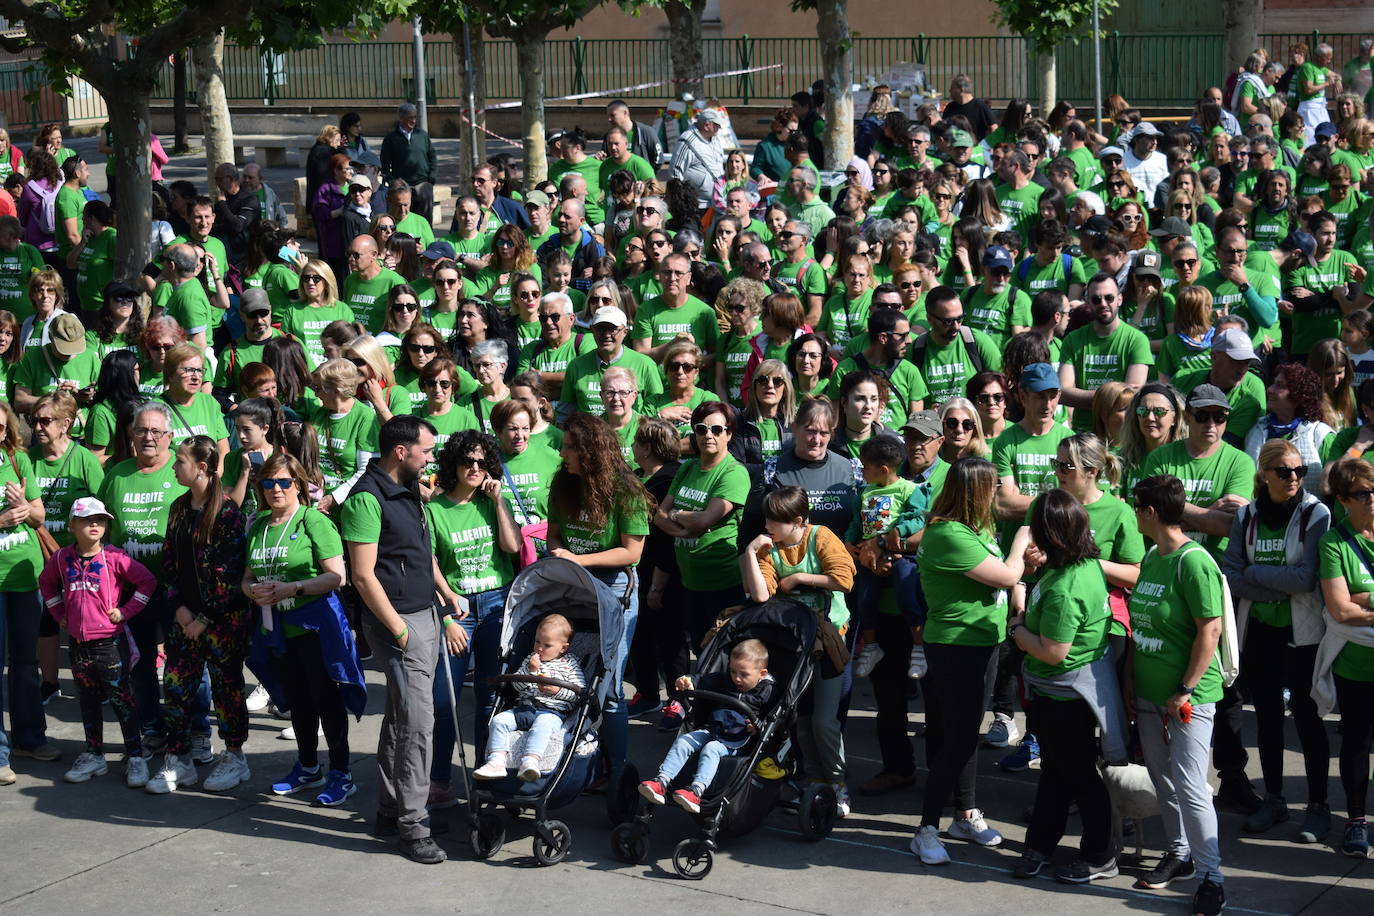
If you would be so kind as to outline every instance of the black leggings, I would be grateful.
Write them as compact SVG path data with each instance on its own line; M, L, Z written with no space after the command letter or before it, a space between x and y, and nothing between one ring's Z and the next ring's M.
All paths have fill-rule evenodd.
M996 646L971 646L925 643L925 653L929 671L923 682L925 696L927 762L929 773L923 801L921 826L938 826L943 809L951 791L955 792L956 807L960 811L975 808L976 755L983 716L986 678Z
M1266 793L1283 796L1284 711L1283 689L1290 691L1288 707L1292 712L1304 759L1308 803L1326 803L1330 749L1328 737L1310 692L1317 649L1316 645L1296 647L1290 645L1292 638L1291 626L1275 627L1251 618L1248 623L1241 669L1263 673L1247 680L1257 719L1257 744Z
M661 677L669 700L678 694L674 686L677 679L689 673L687 623L684 615L683 588L675 575L663 590L661 610L650 608L648 604L649 587L652 576L644 573L641 579L639 614L631 647L634 684L645 701L661 697L659 684Z
M883 772L913 775L915 768L914 750L908 732L908 689L911 682L908 676L912 639L910 626L900 615L877 614L875 623L876 639L884 654L869 676L876 710L875 724Z
M1041 758L1041 767L1031 822L1026 835L1026 846L1051 858L1064 834L1071 803L1077 800L1083 825L1079 857L1092 864L1101 864L1112 858L1110 799L1096 766L1098 755L1096 733L1098 722L1092 708L1083 700L1062 701L1034 695L1028 712L1034 713L1037 724Z
M299 760L304 767L312 768L318 764L318 727L323 725L331 770L349 771L349 729L348 716L338 687L331 679L325 665L318 636L312 633L285 638L286 654L274 659L279 677L289 698L292 727L295 731Z
M1348 818L1363 818L1366 813L1366 801L1370 778L1370 755L1374 748L1374 682L1348 680L1338 675L1334 675L1336 694L1341 712L1342 737L1339 761L1340 777L1345 796Z

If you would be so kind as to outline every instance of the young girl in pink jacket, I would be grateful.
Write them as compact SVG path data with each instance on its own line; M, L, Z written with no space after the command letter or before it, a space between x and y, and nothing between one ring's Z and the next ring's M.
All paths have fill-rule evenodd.
M91 497L75 500L67 522L75 542L51 555L38 579L46 610L70 633L70 663L79 692L79 701L87 747L64 777L67 782L80 783L109 771L104 757L102 701L108 699L119 721L127 755L126 782L129 787L143 787L150 776L143 756L129 673L124 654L123 622L144 609L158 586L149 570L119 549L102 544L112 518L100 500ZM121 603L121 594L129 596Z

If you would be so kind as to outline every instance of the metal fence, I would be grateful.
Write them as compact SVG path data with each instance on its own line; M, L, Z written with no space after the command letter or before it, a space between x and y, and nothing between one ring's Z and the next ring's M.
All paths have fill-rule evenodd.
M5 126L12 132L30 132L47 123L67 124L105 118L104 100L83 80L72 80L70 96L53 92L46 70L41 62L36 60L14 60L0 63L0 111L3 115Z

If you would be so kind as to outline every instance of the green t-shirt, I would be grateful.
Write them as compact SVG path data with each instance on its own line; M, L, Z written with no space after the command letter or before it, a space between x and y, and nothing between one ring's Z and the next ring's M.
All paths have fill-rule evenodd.
M1100 558L1113 562L1125 564L1139 563L1145 555L1144 539L1140 533L1132 508L1120 499L1108 493L1103 493L1099 498L1085 507L1089 518L1093 538L1100 551Z
M1040 292L1049 289L1056 289L1066 294L1072 284L1086 284L1087 277L1081 263L1072 257L1065 255L1052 259L1049 264L1041 266L1032 255L1024 259L1012 275L1012 284L1032 299ZM1065 265L1066 260L1069 266L1066 272Z
M969 358L966 344L961 334L956 334L948 344L940 345L931 333L923 337L924 348L913 346L909 354L911 361L917 365L928 387L931 404L939 404L953 397L962 397L968 380L976 374L974 363ZM974 345L982 359L983 367L988 370L1001 370L1001 350L981 331L970 329Z
M718 326L714 309L690 294L680 307L670 307L657 297L645 301L638 310L630 337L635 340L648 339L651 347L658 347L670 342L679 334L690 333L698 346L708 353L715 348L718 334Z
M91 451L73 441L64 455L53 461L43 460L41 448L35 447L30 451L29 456L43 501L45 513L44 526L60 546L66 546L74 540L68 528L68 517L71 506L78 498L97 495L104 480L104 471Z
M600 161L596 185L603 199L608 199L610 195L609 182L612 175L616 172L622 170L629 171L635 180L641 182L651 182L655 180L656 174L654 169L646 159L632 153L624 164L608 158Z
M586 156L581 162L574 164L561 159L552 163L548 170L548 179L556 184L560 183L563 176L571 171L583 175L588 191L587 198L583 201L586 212L585 220L588 226L595 226L605 221L605 211L597 200L600 183L600 172L602 161L592 156Z
M90 409L85 427L85 442L88 447L98 449L108 449L113 439L116 417L115 409L107 402L102 401L93 405Z
M991 459L999 479L1008 476L1013 478L1019 492L1025 497L1034 497L1059 485L1054 467L1059 443L1074 433L1056 421L1045 434L1032 435L1019 424L1011 424L993 441ZM1020 525L1015 519L998 523L999 532L1005 543L1010 544L1010 539Z
M890 485L866 485L861 489L855 508L855 519L858 528L857 537L859 541L865 541L884 534L896 524L900 515L906 510L919 486L914 481L900 477Z
M1146 459L1141 470L1141 479L1158 474L1169 474L1181 479L1188 502L1205 509L1225 495L1237 495L1249 500L1253 495L1255 464L1244 452L1224 442L1209 457L1193 459L1188 455L1186 439L1159 446ZM1228 539L1198 532L1186 532L1218 558L1224 553Z
M296 582L317 577L323 574L323 561L343 556L343 546L338 529L328 517L314 508L297 508L295 515L279 525L272 525L270 514L263 512L251 523L247 536L247 568L258 580ZM318 596L305 595L285 598L274 606L277 612L287 613L317 600ZM293 628L290 617L283 620L289 634Z
M578 556L597 553L620 546L622 536L647 536L649 532L649 515L651 508L646 501L635 494L618 493L615 502L603 523L597 527L584 513L575 519L567 518L550 507L550 523L559 528L565 549Z
M747 469L728 454L710 470L701 468L699 459L689 458L680 466L669 489L673 509L696 512L704 510L712 499L719 498L731 504L731 508L716 525L695 538L675 538L674 544L683 586L693 591L713 591L738 585L741 580L737 559L736 544L739 518L750 489L750 480Z
M419 239L422 246L426 247L434 241L433 225L419 213L413 211L396 223L396 232L408 234L415 238Z
M1164 338L1162 346L1156 361L1156 369L1159 374L1172 378L1179 373L1190 370L1203 369L1210 371L1211 363L1211 353L1210 346L1200 347L1183 339L1178 332Z
M239 376L244 366L253 362L260 362L267 340L282 336L281 332L273 328L267 339L260 342L251 342L242 337L234 341L220 353L213 380L213 387L225 389L237 395L239 384Z
M27 243L20 242L14 251L0 250L0 307L13 313L20 324L35 312L28 296L28 285L32 275L44 269L46 264L37 248Z
M553 476L562 464L561 455L548 445L531 440L521 454L502 456L507 476L502 476L503 491L519 525L530 524L548 517L548 496Z
M561 403L573 405L574 409L595 416L603 416L604 408L600 398L601 377L606 367L601 362L599 353L594 349L572 359L567 365L562 389L559 399ZM639 398L637 402L643 404L663 391L661 375L657 365L645 355L623 346L621 353L611 365L622 366L634 372L639 389Z
M1352 596L1374 591L1374 579L1369 572L1369 564L1374 562L1374 544L1358 533L1350 533L1347 526L1343 524L1324 533L1319 542L1318 579L1344 579ZM1374 648L1347 642L1337 657L1332 667L1334 673L1348 680L1366 682L1374 681ZM1342 535L1343 531L1350 534L1358 548L1358 555Z
M114 257L117 233L113 227L108 227L87 241L78 257L77 284L82 307L86 311L97 311L103 303L103 290L114 276Z
M274 317L281 321L289 311L300 307L300 303L292 299L290 294L299 289L299 275L290 267L278 261L273 261L262 265L251 275L244 279L245 288L261 288L267 293Z
M1299 102L1308 101L1320 98L1324 95L1328 70L1309 60L1302 64L1292 81L1292 86L1297 95ZM1303 90L1304 83L1309 83L1317 87L1315 91L1309 94Z
M1249 431L1267 410L1267 395L1264 384L1259 377L1249 371L1227 394L1231 412L1228 429ZM1209 382L1210 372L1209 368L1180 372L1173 380L1174 387L1186 396L1199 385Z
M575 333L569 337L567 341L556 347L551 347L541 338L530 341L522 347L519 365L519 372L531 370L547 373L564 373L574 357L595 349L595 341L591 333Z
M1028 630L1051 642L1070 644L1071 648L1063 661L1057 665L1050 665L1027 654L1024 663L1027 672L1040 677L1050 677L1081 668L1106 654L1108 625L1112 617L1107 598L1107 582L1096 559L1086 559L1070 566L1044 570L1027 598L1025 625Z
M1161 707L1175 694L1188 668L1197 631L1196 619L1218 617L1224 612L1222 591L1226 586L1216 562L1192 544L1186 544L1171 554L1161 555L1154 549L1144 558L1136 587L1132 590L1129 607L1134 647L1134 685L1139 696ZM1195 687L1190 701L1196 704L1215 703L1222 698L1222 680L1218 661L1214 658Z
M1275 212L1270 212L1267 206L1261 203L1254 207L1251 212L1251 231L1254 249L1261 251L1269 251L1277 247L1293 227L1293 220L1288 208L1284 207Z
M383 267L378 274L370 280L364 279L354 271L344 279L341 298L352 310L354 316L374 335L381 330L384 321L387 295L392 288L407 282L398 273Z
M1153 365L1154 361L1149 341L1141 331L1120 320L1116 328L1105 337L1099 336L1093 322L1066 335L1061 358L1062 362L1073 366L1075 371L1075 386L1081 390L1093 391L1110 381L1124 381L1128 367L1135 364ZM1076 432L1091 431L1093 412L1087 408L1074 411L1074 428Z
M1039 218L1038 203L1045 189L1032 181L1019 190L1009 185L1003 185L996 190L995 194L999 207L1012 221L1012 228L1021 234L1023 245L1030 243L1030 228Z
M801 299L804 310L807 306L806 295L824 295L828 285L824 270L819 263L808 257L796 263L779 261L774 264L773 277Z
M1287 566L1286 533L1287 526L1269 527L1257 518L1254 547L1254 558L1251 565L1268 566ZM1291 602L1288 598L1270 602L1256 601L1251 604L1250 612L1251 618L1274 627L1288 627L1292 623Z
M744 375L753 353L752 342L757 331L745 336L738 336L732 331L726 332L719 337L715 353L717 364L724 367L727 396L731 404L738 408L743 405L742 388ZM775 349L765 336L765 359L785 359L786 345Z
M832 345L842 347L855 337L866 332L873 289L867 289L856 298L850 299L846 292L842 291L831 296L825 301L819 328Z
M215 440L226 439L228 434L221 407L212 395L196 392L190 405L173 405L164 396L163 400L167 403L170 411L172 436L171 447L173 451L184 441L194 435L205 435Z
M279 316L281 331L298 341L305 351L308 365L315 366L325 361L325 351L320 339L322 330L336 320L355 321L354 310L346 303L336 302L330 307L307 306L294 306Z
M1349 282L1347 266L1357 264L1353 254L1336 248L1315 267L1304 265L1283 275L1283 288L1285 293L1297 287L1303 287L1315 294L1326 293ZM1308 312L1295 312L1292 317L1293 339L1288 347L1293 353L1306 354L1323 339L1340 337L1341 311L1338 307L1327 307Z
M61 382L72 382L78 390L95 385L99 375L101 360L91 347L63 362L52 356L40 345L27 349L15 370L13 380L15 388L23 388L35 396L40 396L56 390Z
M162 468L145 473L140 470L135 459L129 459L107 470L98 496L115 517L108 540L145 565L156 577L161 578L163 549L171 503L187 490L177 482L173 469L173 459L170 454Z
M204 331L208 337L215 325L214 316L220 310L212 305L203 285L198 277L194 277L176 286L172 291L166 307L168 314L178 322L188 335Z
M475 430L481 428L474 413L468 408L456 404L442 415L430 415L424 405L412 411L414 415L421 417L434 426L436 431L434 453L436 460L428 465L423 474L430 475L437 473L438 467L437 459L449 439L458 432L465 430Z
M0 530L0 592L31 592L37 589L37 577L44 563L35 530L24 521ZM38 481L28 455L22 451L14 453L12 463L8 454L0 451L0 498L3 492L3 487L10 483L22 483L25 501L41 497ZM8 501L1 498L4 508L9 508Z
M929 610L923 638L929 643L975 646L996 646L1005 639L1008 604L1007 591L985 585L968 577L967 573L989 557L1001 558L992 532L980 533L959 522L939 519L927 528L917 553L924 592Z
M985 332L999 348L1005 347L1014 326L1029 328L1032 324L1030 296L1010 284L997 294L989 294L982 285L969 288L961 297L966 309L965 321L971 328Z
M86 198L79 189L72 188L64 183L59 189L54 202L54 229L53 236L57 246L58 253L64 262L74 246L68 240L63 227L65 219L76 219L76 232L79 239L83 231L83 212L86 202Z
M919 370L910 361L900 360L891 366L880 369L879 373L886 376L890 391L889 398L880 416L880 422L889 429L898 430L906 420L910 403L914 401L924 402L930 392ZM843 360L832 374L829 383L829 396L832 401L839 402L841 386L846 375L859 369L861 364L858 358L852 357Z
M1199 277L1198 284L1212 292L1214 313L1227 312L1243 316L1249 325L1252 342L1258 350L1267 337L1276 345L1282 340L1277 316L1272 325L1262 326L1245 301L1245 296L1237 285L1228 280L1216 270ZM1282 298L1278 274L1251 270L1247 262L1247 278L1254 292L1260 297L1276 299ZM1265 260L1273 261L1265 255Z
M665 391L649 400L643 412L646 416L657 416L663 408L676 405L671 392ZM694 388L685 403L675 406L685 406L691 410L708 401L718 400L718 396L701 388ZM637 423L627 426L626 430L618 431L622 438L622 443L627 450L631 447L638 428ZM691 425L690 420L673 423L679 437L685 437L691 434ZM626 461L633 467L635 463L631 454L627 452Z
M509 311L511 307L511 284L519 273L529 274L542 285L542 273L537 262L522 270L514 270L504 271L492 266L485 267L479 270L465 294L489 300L503 309ZM521 338L538 337L540 330L540 326L537 319L532 323L519 329ZM506 278L503 283L502 276Z
M305 406L302 419L311 423L315 430L318 442L321 472L325 479L326 491L332 491L351 478L359 469L359 453L371 456L378 452L379 423L375 410L360 401L355 401L349 412L341 416L335 415L321 405L312 403Z
M497 506L486 495L476 494L466 503L455 503L447 494L438 495L424 507L429 523L431 541L441 571L450 587L462 594L471 595L503 587L511 582L514 576L512 557L500 549L497 543L499 526Z

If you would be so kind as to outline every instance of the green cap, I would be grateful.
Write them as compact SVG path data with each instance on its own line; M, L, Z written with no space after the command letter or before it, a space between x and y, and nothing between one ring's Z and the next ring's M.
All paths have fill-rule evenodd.
M965 131L956 129L950 133L949 145L952 149L961 147L970 148L975 145L973 139L969 133Z

